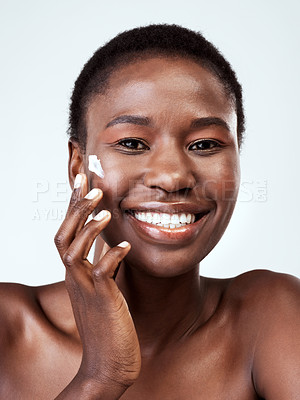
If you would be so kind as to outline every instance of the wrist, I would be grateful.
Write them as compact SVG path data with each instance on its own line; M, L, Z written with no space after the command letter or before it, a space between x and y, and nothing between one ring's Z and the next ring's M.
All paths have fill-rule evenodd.
M82 394L84 399L95 400L118 400L128 388L130 386L121 385L116 383L112 383L108 384L109 383L100 382L94 379L90 378L81 378L78 382L80 382L80 386L82 389Z
M92 378L83 377L78 373L70 383L58 397L56 397L56 400L74 400L74 398L78 398L82 400L118 400L128 388L130 386L123 386L119 384L109 384L98 381Z

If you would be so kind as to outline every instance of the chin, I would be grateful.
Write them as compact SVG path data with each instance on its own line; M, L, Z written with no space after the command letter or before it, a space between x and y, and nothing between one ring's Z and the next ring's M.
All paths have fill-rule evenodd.
M153 251L141 251L141 249L135 251L134 245L125 260L126 266L132 268L145 274L151 276L158 278L170 278L182 275L198 268L200 261L204 258L206 254L202 255L199 251L193 256L190 252L179 249L170 251L170 249L163 250L154 247Z

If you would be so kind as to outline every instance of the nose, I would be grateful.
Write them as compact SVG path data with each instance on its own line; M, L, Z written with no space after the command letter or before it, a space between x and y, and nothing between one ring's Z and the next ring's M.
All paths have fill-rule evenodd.
M193 173L191 160L184 150L183 148L178 148L174 145L169 145L167 146L161 146L158 150L154 151L152 156L150 157L146 174L144 176L144 185L148 187L162 189L167 192L175 192L181 190L192 189L196 184L196 179Z

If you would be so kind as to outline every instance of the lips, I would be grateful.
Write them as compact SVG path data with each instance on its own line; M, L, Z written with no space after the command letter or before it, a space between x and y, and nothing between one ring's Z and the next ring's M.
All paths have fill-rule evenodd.
M124 211L150 212L166 213L168 214L185 213L196 214L209 212L211 208L211 204L204 206L200 206L199 203L185 202L175 202L153 201L145 201L135 202L127 200L122 202L121 209Z
M188 241L196 237L207 218L210 210L203 210L199 212L194 205L186 203L156 203L144 203L132 209L127 209L125 213L132 228L143 236L145 239L157 241L164 243L174 243L180 241Z

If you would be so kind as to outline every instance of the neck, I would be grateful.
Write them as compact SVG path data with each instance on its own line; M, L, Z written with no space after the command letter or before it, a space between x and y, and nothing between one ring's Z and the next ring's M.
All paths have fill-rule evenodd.
M138 336L142 355L146 356L150 356L171 343L177 342L193 332L205 319L205 314L203 310L205 295L204 285L205 279L200 278L198 265L194 266L186 273L179 276L167 278L163 278L151 276L129 265L122 262L116 278L116 283L126 299ZM94 263L98 261L101 250L96 248L94 260Z
M116 280L118 286L122 292L128 304L138 335L142 353L149 354L156 352L163 348L168 344L181 340L198 326L198 324L202 309L202 291L198 267L194 268L186 274L170 278L161 278L150 276L123 263L120 268Z

